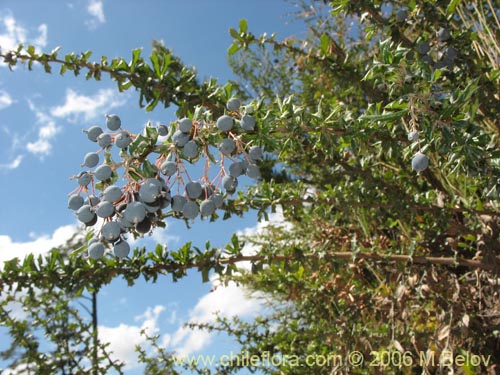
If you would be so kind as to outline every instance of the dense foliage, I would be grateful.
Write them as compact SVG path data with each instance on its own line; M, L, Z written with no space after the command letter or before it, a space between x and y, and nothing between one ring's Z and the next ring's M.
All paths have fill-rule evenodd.
M12 352L3 355L39 368L50 363L52 373L71 373L78 367L58 366L53 353L45 353L31 339L31 325L58 331L69 324L82 338L70 345L96 347L102 344L88 339L95 333L81 318L73 325L73 310L68 302L90 291L95 292L118 276L124 276L132 285L139 276L154 281L162 275L172 275L174 280L184 276L189 268L198 268L206 281L210 272L216 272L224 281L235 280L251 289L268 293L271 312L250 322L227 319L200 328L228 332L241 344L241 352L264 358L264 353L281 359L263 367L249 364L247 369L279 374L379 373L384 374L436 373L494 374L500 363L500 306L499 301L500 197L500 66L499 7L487 0L468 3L430 0L386 3L363 1L304 2L298 15L307 23L310 32L308 38L279 40L275 35L254 36L243 19L231 33L234 40L228 51L232 68L242 79L220 87L214 80L202 82L162 45L155 44L149 63L134 49L131 62L119 59L90 62L90 53L58 57L57 51L45 54L28 47L0 53L7 64L43 65L48 72L53 66L98 80L105 73L117 82L119 91L134 88L140 92L140 105L152 110L157 104L178 106L178 116L195 118L203 107L214 119L226 112L226 102L234 95L252 104L258 123L246 141L264 148L266 158L258 163L263 181L227 200L223 207L225 219L255 208L262 219L279 207L288 226L268 225L266 232L250 238L234 238L225 249L191 247L189 243L175 251L138 249L128 258L105 257L96 261L81 257L87 245L68 257L55 250L45 258L7 261L0 275L3 290L2 321L23 353L15 357ZM10 316L5 304L18 293L36 294L40 289L61 297L61 307L53 318L31 316L22 321ZM156 357L140 352L150 374L174 371L171 356L159 348ZM111 366L120 372L120 365L105 361L106 355L92 362L92 373L105 373ZM43 301L23 296L19 301L35 311ZM416 167L414 157L420 153L428 157L428 168ZM241 253L245 243L253 244L259 251L249 256ZM239 371L239 365L219 366L221 374ZM251 271L238 270L239 261L251 261ZM71 366L81 364L80 352L75 349ZM62 345L66 339L50 334L48 339ZM348 363L354 352L364 363Z

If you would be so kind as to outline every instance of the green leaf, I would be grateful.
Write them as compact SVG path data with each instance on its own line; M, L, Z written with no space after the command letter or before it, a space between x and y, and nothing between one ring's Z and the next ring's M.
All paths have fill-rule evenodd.
M446 14L449 16L453 14L460 1L461 0L451 0L447 7Z
M323 33L320 38L319 48L323 54L327 54L330 45L330 41L328 35L325 33Z
M241 47L240 45L236 43L232 43L228 49L228 55L231 56L233 55L241 49Z
M239 34L234 28L230 28L229 31L230 36L234 38L235 39L240 39L240 35Z
M362 117L363 120L388 122L397 120L401 118L406 115L408 111L406 110L402 110L394 112L386 113L385 113L377 115L366 115Z
M241 19L239 22L240 32L245 33L247 32L248 28L248 27L246 19Z

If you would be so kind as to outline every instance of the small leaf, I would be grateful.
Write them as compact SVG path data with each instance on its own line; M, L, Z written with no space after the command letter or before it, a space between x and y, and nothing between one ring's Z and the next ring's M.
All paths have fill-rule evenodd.
M247 32L248 28L248 27L246 19L241 19L239 22L240 32L245 33Z

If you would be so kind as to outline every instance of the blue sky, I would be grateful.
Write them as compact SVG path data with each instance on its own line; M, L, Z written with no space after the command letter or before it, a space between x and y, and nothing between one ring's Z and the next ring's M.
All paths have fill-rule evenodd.
M82 77L58 76L56 68L51 76L38 67L32 72L21 66L11 72L4 66L0 66L0 195L0 262L30 252L41 253L64 242L75 230L77 222L72 212L67 209L67 194L77 186L68 178L78 173L85 154L95 150L95 145L87 140L82 130L95 124L104 125L104 113L119 113L125 128L133 132L139 132L146 122L169 123L175 119L174 110L158 108L148 114L138 106L138 95L134 92L118 93L113 82L105 78L101 82L87 81ZM4 0L0 4L0 49L5 50L16 47L19 43L35 45L39 50L50 51L60 45L62 54L92 50L96 61L102 56L130 58L131 50L142 46L145 57L149 54L152 39L161 40L188 65L196 67L200 78L216 77L221 83L232 77L226 61L226 52L231 41L227 29L237 26L241 18L247 18L250 30L256 34L277 32L280 38L292 35L303 36L302 25L290 22L286 14L294 9L291 4L280 0L214 0L160 1L76 0L72 1ZM259 304L246 298L242 290L233 285L210 292L216 281L202 285L200 275L194 273L174 285L169 278L162 279L156 284L138 283L134 288L127 288L122 280L117 280L101 292L99 303L100 332L103 339L109 340L117 357L128 362L128 374L140 373L132 355L134 344L141 344L140 329L145 328L162 336L167 349L193 354L220 353L230 349L232 344L223 337L213 337L183 329L181 324L191 319L200 320L213 320L213 311L218 310L227 315L251 316L261 309ZM256 232L258 228L255 215L249 214L246 218L214 223L196 220L188 231L183 222L169 221L168 228L139 243L152 247L159 241L174 249L189 240L201 245L208 239L220 247L237 231Z

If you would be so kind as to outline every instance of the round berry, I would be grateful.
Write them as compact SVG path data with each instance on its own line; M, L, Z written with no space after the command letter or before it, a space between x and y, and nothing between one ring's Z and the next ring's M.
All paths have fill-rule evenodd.
M121 120L119 116L117 115L106 115L106 125L109 130L114 131L118 130L121 126Z
M141 200L146 203L151 203L155 201L160 196L161 190L161 184L157 180L150 178L143 183L139 189L139 196Z
M230 98L226 104L228 110L233 111L237 111L241 105L241 103L239 99L235 98Z
M114 245L113 250L114 255L119 258L124 258L128 256L130 252L130 246L127 241L123 240L120 240Z
M77 194L74 194L70 196L68 200L68 208L73 210L77 210L81 207L82 207L84 203L84 198Z
M216 124L220 131L226 132L232 129L233 125L233 118L227 115L221 115L223 116L219 117L216 123Z
M82 167L85 166L89 168L92 168L96 166L99 162L99 156L98 154L94 152L90 152L85 155L83 165L82 163Z
M220 142L218 147L221 152L226 155L229 155L234 151L236 147L236 143L231 139L229 138L225 138L227 139L224 139Z
M191 131L193 124L191 119L187 118L184 118L180 120L179 119L178 128L182 133L188 133Z
M161 164L160 169L161 173L167 176L172 176L177 173L177 163L173 161L166 161Z
M440 28L438 32L438 40L441 42L447 41L450 37L451 36L449 30L445 28Z
M258 166L254 164L249 164L246 169L246 175L249 177L253 179L257 179L261 177L260 170Z
M90 205L82 205L76 212L77 217L79 221L85 224L92 222L96 216L96 215L91 209Z
M85 172L81 172L77 177L78 177L77 182L78 180L79 185L83 186L87 186L91 181L91 177L89 173Z
M174 195L172 198L171 206L172 204L172 210L177 212L181 212L184 205L187 201L187 200L184 196L180 195Z
M103 133L103 131L101 127L97 126L93 126L87 130L82 131L87 134L88 139L92 141L93 142L97 142L97 139L99 135Z
M136 231L143 234L148 233L151 229L152 225L151 220L147 217L145 217L142 221L136 224L135 227Z
M105 164L104 164L100 166L94 171L94 175L98 180L102 181L107 180L112 177L112 170L110 166Z
M199 212L199 208L197 203L194 201L187 201L184 205L182 209L183 216L187 219L193 219L197 217Z
M217 193L212 195L211 195L209 199L214 202L216 208L221 208L224 202L224 198L221 194Z
M209 199L207 199L200 203L200 210L201 216L208 217L206 216L210 216L215 212L216 208L214 201Z
M427 156L421 152L417 152L414 156L411 163L412 167L416 172L421 172L428 168L429 162L429 160Z
M180 130L176 130L173 135L172 138L173 141L175 145L176 145L179 147L184 147L186 143L190 140L190 134L188 133L184 133Z
M105 201L112 202L116 202L120 200L122 196L122 192L121 188L115 185L109 185L103 192L103 200Z
M101 201L96 207L95 212L99 217L104 218L108 218L113 216L115 212L115 209L112 203L108 201Z
M114 141L116 146L121 149L124 149L128 147L132 141L132 140L130 136L127 132L120 132L120 133L116 135Z
M146 217L147 211L145 207L142 203L137 201L134 201L129 203L124 211L124 217L130 222L136 224L142 221Z
M261 160L262 158L262 149L258 146L253 146L249 149L248 154L248 156L254 161Z
M222 185L225 190L230 194L234 193L235 192L238 185L238 180L231 176L227 175L222 178Z
M111 145L112 139L111 135L107 133L102 133L97 137L97 141L100 147L105 148Z
M417 141L419 139L419 135L417 131L412 131L408 133L408 140L412 142L415 141Z
M198 146L193 140L189 141L184 145L183 150L184 156L189 159L192 159L197 157L198 153Z
M95 242L91 244L90 244L88 248L88 254L89 258L93 259L97 259L101 258L104 254L105 250L105 248L103 244L99 242Z
M203 189L200 183L198 182L190 181L190 182L186 184L185 188L187 196L192 199L196 199L200 197L202 193Z
M244 115L241 120L240 122L241 128L245 130L246 131L254 131L256 122L254 117L250 115Z
M239 177L240 175L244 174L244 167L242 163L240 162L233 162L229 167L229 175L233 177Z
M157 129L159 137L160 136L167 136L168 134L168 127L165 125L159 125Z
M102 226L101 230L101 234L105 240L112 242L118 239L121 232L121 230L120 226L117 222L113 221L109 221L111 222L107 222Z
M91 207L94 207L98 205L101 200L100 199L100 198L94 195L90 195L89 197L88 195L88 201Z

